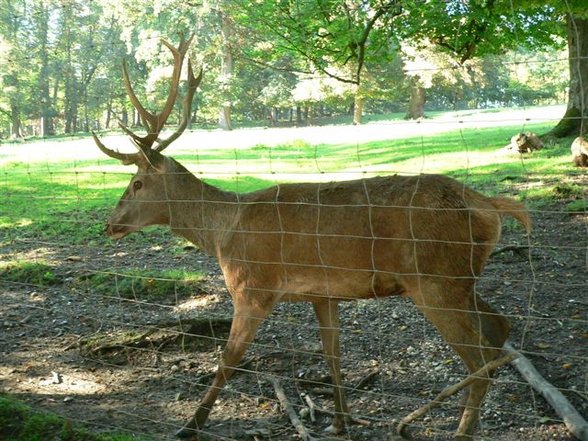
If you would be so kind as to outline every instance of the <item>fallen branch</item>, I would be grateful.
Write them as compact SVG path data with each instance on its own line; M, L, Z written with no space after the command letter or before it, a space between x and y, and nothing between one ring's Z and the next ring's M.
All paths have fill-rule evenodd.
M199 316L201 317L183 318L179 318L168 321L154 322L145 325L148 326L160 329L179 327L181 331L190 334L196 334L203 333L206 335L214 335L213 330L216 328L224 329L230 327L233 319L229 316L222 316L218 317L212 316Z
M126 348L137 348L157 344L156 340L161 340L159 347L173 341L181 336L191 338L205 336L214 336L218 333L228 332L232 321L231 317L206 317L205 316L187 319L176 319L171 321L150 323L143 325L148 329L138 336L131 333L120 333L116 335L106 335L99 339L95 334L87 338L81 338L77 341L67 346L66 349L78 346L93 354L99 354L114 350ZM171 332L166 333L166 329L178 327L180 332L171 333ZM158 339L149 338L157 333L159 335Z
M542 375L538 372L529 359L513 348L513 347L508 341L503 347L517 356L511 363L521 374L526 381L538 392L539 392L554 409L558 415L563 421L569 431L577 438L582 441L588 441L588 424L584 419L558 389L544 379Z
M303 398L307 403L310 412L319 413L330 416L331 418L335 416L335 412L316 405L312 399L309 394L304 394ZM349 419L346 424L360 425L366 427L370 425L370 423L368 420L362 419L349 415ZM326 441L332 438L320 438L321 441L323 440ZM311 415L311 421L314 422L314 421ZM334 438L335 440L338 438Z
M316 441L310 434L299 418L295 410L289 401L278 379L272 376L271 380L278 399L282 407L287 414L292 424L293 425L303 441Z
M369 384L371 382L379 375L379 371L372 371L361 379L357 384L353 387L352 392L363 388Z
M496 250L491 253L490 257L492 257L505 252L512 251L512 252L517 254L522 257L526 257L528 256L524 253L527 252L529 248L528 246L512 245L508 245Z
M152 343L147 339L157 331L157 329L148 329L147 331L137 336L124 334L111 336L106 336L101 339L106 342L101 344L93 335L91 339L80 339L79 344L80 350L88 354L99 355L110 351L114 351L120 349L137 348L144 347Z
M488 363L477 371L471 374L463 380L442 390L432 401L416 410L401 420L397 428L398 435L404 436L406 429L411 422L429 412L433 409L440 406L443 400L455 394L459 391L467 386L474 381L481 378L488 378L489 372L494 370L501 366L510 362L520 354L511 352L511 353Z
M310 395L304 393L303 397L307 404L310 418L312 423L316 422L316 418L315 413L316 406Z

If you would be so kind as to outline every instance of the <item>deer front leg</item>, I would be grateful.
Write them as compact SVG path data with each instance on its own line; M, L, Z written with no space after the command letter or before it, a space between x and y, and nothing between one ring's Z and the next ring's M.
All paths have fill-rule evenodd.
M340 366L339 318L339 309L337 301L325 300L313 302L313 306L320 326L320 333L325 357L330 370L334 389L334 397L335 413L331 425L325 429L328 432L335 434L343 432L350 421L344 390L342 384Z
M214 379L197 409L192 419L176 433L177 437L186 439L197 440L197 434L199 430L203 428L211 410L220 392L226 383L235 372L235 368L242 359L249 345L253 339L259 325L267 316L271 311L271 304L266 311L258 308L241 307L240 309L236 304L230 332L227 344L224 350Z

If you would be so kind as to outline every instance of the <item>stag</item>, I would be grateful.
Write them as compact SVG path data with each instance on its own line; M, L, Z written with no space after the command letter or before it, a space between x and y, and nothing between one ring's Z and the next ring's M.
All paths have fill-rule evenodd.
M136 98L125 68L124 79L129 96L145 124L148 134L140 136L124 128L138 148L136 153L123 153L108 148L94 135L95 142L103 153L126 164L135 164L138 169L108 221L107 234L117 240L150 224L168 225L171 229L217 259L234 305L231 330L214 378L190 421L176 433L179 437L197 439L221 390L232 375L254 337L258 327L278 302L311 302L318 320L324 355L331 373L334 390L334 416L327 430L335 434L343 432L353 420L347 406L340 371L339 302L391 296L408 296L461 358L470 374L498 358L509 331L508 321L481 299L473 287L500 236L502 215L512 216L530 230L530 219L523 205L511 199L485 196L450 178L438 175L384 176L342 182L282 184L245 194L223 191L197 178L179 163L160 152L182 133L190 116L191 101L202 76L202 70L196 79L189 60L187 90L183 102L183 119L178 129L171 137L161 140L159 135L177 99L182 65L190 41L182 41L177 49L166 43L175 60L169 96L161 113L149 113ZM465 390L461 419L455 435L458 440L472 439L481 405L491 381L493 371L475 379Z

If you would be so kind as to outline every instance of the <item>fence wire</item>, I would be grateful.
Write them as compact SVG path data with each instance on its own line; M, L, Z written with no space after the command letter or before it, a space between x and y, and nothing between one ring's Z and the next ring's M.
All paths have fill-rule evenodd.
M167 228L150 228L116 242L102 234L110 212L133 172L103 157L88 139L58 142L49 139L30 145L1 146L0 159L3 223L0 228L2 318L0 384L3 392L99 431L127 432L142 439L173 439L173 432L191 417L215 373L235 312L217 261L185 239L171 235ZM308 291L307 295L339 296L340 280L331 276L349 270L384 276L449 279L456 282L477 272L459 275L379 269L378 250L370 250L371 267L354 268L360 249L348 248L346 259L336 262L322 260L321 247L330 242L386 240L388 247L425 246L412 224L406 237L379 238L373 218L378 210L405 210L408 206L393 207L375 200L367 187L360 202L322 203L320 190L331 182L401 174L421 179L423 173L438 172L451 175L465 185L487 195L509 196L524 200L534 223L529 237L514 221L505 220L500 241L475 285L475 291L511 324L509 340L583 416L588 406L587 319L588 219L585 169L575 168L568 157L569 145L549 144L537 152L523 154L504 148L512 135L556 125L565 108L522 108L514 112L456 112L416 122L376 122L360 126L235 131L231 133L196 131L187 133L165 152L180 161L197 177L239 192L231 204L243 212L254 207L264 216L269 212L241 194L253 189L290 182L315 182L317 198L282 204L272 232L263 231L268 223L215 225L200 212L198 230L230 237L236 233L280 236L280 248L288 236L315 240L320 262L294 262L299 269L323 272L324 294ZM340 304L341 359L343 382L351 414L356 421L338 439L392 440L399 421L469 375L458 356L406 296L383 297L373 284L373 296ZM321 351L320 329L309 302L279 302L261 326L227 386L223 390L203 431L203 439L234 440L296 440L302 436L284 411L289 404L312 439L322 439L333 414L333 380ZM574 440L563 418L511 364L499 369L481 410L479 437L486 440ZM432 411L409 425L415 439L450 440L459 424L460 400L453 395ZM265 260L277 250L267 250L252 257L240 256L243 268L264 263L268 274L289 266L288 256ZM321 232L332 222L354 222L349 217L359 208L369 214L365 231ZM305 207L316 212L313 223L288 230ZM226 201L197 200L215 214ZM456 242L442 238L457 225L444 225L435 243ZM221 255L242 244L221 244ZM104 141L117 148L123 137L113 137ZM456 256L427 256L441 263ZM265 205L278 205L279 190ZM304 277L291 282L304 292ZM439 305L424 305L423 310L440 310ZM451 316L457 310L449 308L440 312ZM267 295L265 287L250 295ZM489 345L481 340L471 347Z

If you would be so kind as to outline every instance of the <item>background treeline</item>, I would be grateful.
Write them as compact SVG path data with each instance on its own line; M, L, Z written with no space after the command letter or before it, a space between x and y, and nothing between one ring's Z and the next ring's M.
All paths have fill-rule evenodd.
M0 0L0 138L13 138L105 130L116 127L118 120L130 126L140 123L127 98L122 80L121 62L124 58L140 99L156 107L166 97L171 58L160 42L161 37L176 43L181 35L195 35L191 56L195 64L204 66L205 78L195 100L193 123L230 129L236 124L315 124L327 117L360 123L362 116L400 112L410 118L422 117L425 111L566 103L570 70L566 45L566 18L570 13L529 1L516 11L510 2L426 2L369 0L345 1L310 0L292 1L203 0L197 2L174 0Z

